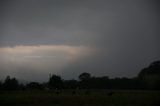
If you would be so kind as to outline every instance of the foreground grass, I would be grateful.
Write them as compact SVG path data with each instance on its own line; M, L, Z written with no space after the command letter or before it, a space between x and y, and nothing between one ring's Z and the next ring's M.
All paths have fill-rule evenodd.
M113 91L116 92L112 95L108 95L108 92L110 91L105 90L89 91L91 92L86 94L86 93L84 90L76 91L76 94L73 95L71 90L67 90L63 91L59 94L57 94L53 91L20 91L8 92L6 91L0 92L0 106L160 106L160 92L156 91Z

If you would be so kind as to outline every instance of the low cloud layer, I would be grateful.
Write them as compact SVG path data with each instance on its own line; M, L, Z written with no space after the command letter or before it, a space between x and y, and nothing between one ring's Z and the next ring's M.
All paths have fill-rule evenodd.
M47 79L49 74L52 73L57 74L55 73L60 74L63 69L67 66L70 65L79 60L79 58L86 58L96 53L96 49L95 48L80 46L57 45L56 45L41 45L37 46L25 46L5 47L1 47L0 50L0 63L1 75L5 76L7 75L11 75L19 77L22 80L24 75L25 76L24 80L29 79L26 77L28 76L30 80L38 80L43 81ZM39 78L36 77L39 76Z

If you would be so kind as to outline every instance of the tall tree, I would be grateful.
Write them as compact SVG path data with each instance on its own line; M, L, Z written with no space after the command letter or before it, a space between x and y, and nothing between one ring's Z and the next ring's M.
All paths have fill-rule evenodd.
M42 90L43 88L42 84L41 84L37 82L29 82L31 83L27 84L27 89L37 89Z
M159 89L160 81L160 61L156 61L154 62L153 62L147 67L141 70L139 74L138 73L138 78L144 82L147 88L152 89Z
M57 75L56 76L55 74L51 76L48 83L50 88L53 89L57 89L55 88L60 89L61 89L63 85L63 81L61 77Z
M89 80L91 78L91 74L86 72L83 73L79 75L79 79L82 81Z
M0 80L0 90L2 90L2 82Z
M17 79L15 78L10 78L10 76L7 76L3 85L4 89L7 90L18 90L19 88L19 84Z
M79 75L80 82L79 83L79 87L83 89L87 89L91 88L91 74L86 72L83 73Z

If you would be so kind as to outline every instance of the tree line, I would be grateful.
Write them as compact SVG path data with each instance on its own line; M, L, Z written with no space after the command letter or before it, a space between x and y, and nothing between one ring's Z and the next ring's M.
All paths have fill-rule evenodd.
M147 67L141 70L137 76L138 77L132 78L110 78L107 76L96 77L91 75L91 74L86 72L82 73L78 76L79 80L71 79L73 80L65 80L60 77L62 76L54 75L56 74L50 75L49 81L45 83L31 82L27 84L20 84L18 80L16 78L12 78L9 76L7 76L5 80L0 82L0 90L31 90L36 89L41 90L45 90L64 89L119 89L138 90L160 90L160 61L156 61L154 62L153 62Z

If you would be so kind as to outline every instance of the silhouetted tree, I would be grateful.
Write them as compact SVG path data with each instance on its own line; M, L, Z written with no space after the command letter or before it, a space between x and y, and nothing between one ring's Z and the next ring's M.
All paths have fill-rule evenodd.
M88 89L92 87L90 87L91 84L90 79L91 81L91 77L90 73L87 73L85 72L79 75L80 82L79 83L80 88L84 89Z
M156 61L154 62L153 62L147 67L141 70L139 74L138 73L138 78L142 81L143 81L144 84L146 88L151 89L158 89L160 84L160 61Z
M65 80L63 86L65 89L76 89L78 86L78 81L73 79L71 80Z
M10 76L7 76L3 85L3 88L6 90L18 90L19 88L19 84L17 79L15 78L10 78Z
M27 89L37 89L42 90L44 88L43 85L42 85L37 82L29 82L31 83L27 84Z
M92 77L90 82L92 82L92 86L91 84L92 88L97 89L105 89L109 88L109 80L108 76L103 76L101 77Z
M55 88L60 89L61 89L63 85L63 81L60 76L54 75L52 75L49 80L48 84L51 90L52 89L57 89Z
M109 88L109 78L106 76L102 76L104 77L92 77L87 80L84 80L80 82L82 88L83 85L84 86L90 89L104 89Z
M79 75L79 79L82 81L87 80L89 80L91 77L90 73L87 73L85 72Z
M19 83L19 89L22 90L26 90L26 86L25 85L21 83L20 85Z
M143 69L142 70L139 74L138 76L140 77L144 77L150 75L155 75L159 76L160 74L160 61L156 61L152 63L149 65L150 66Z
M2 90L2 82L0 80L0 90Z

